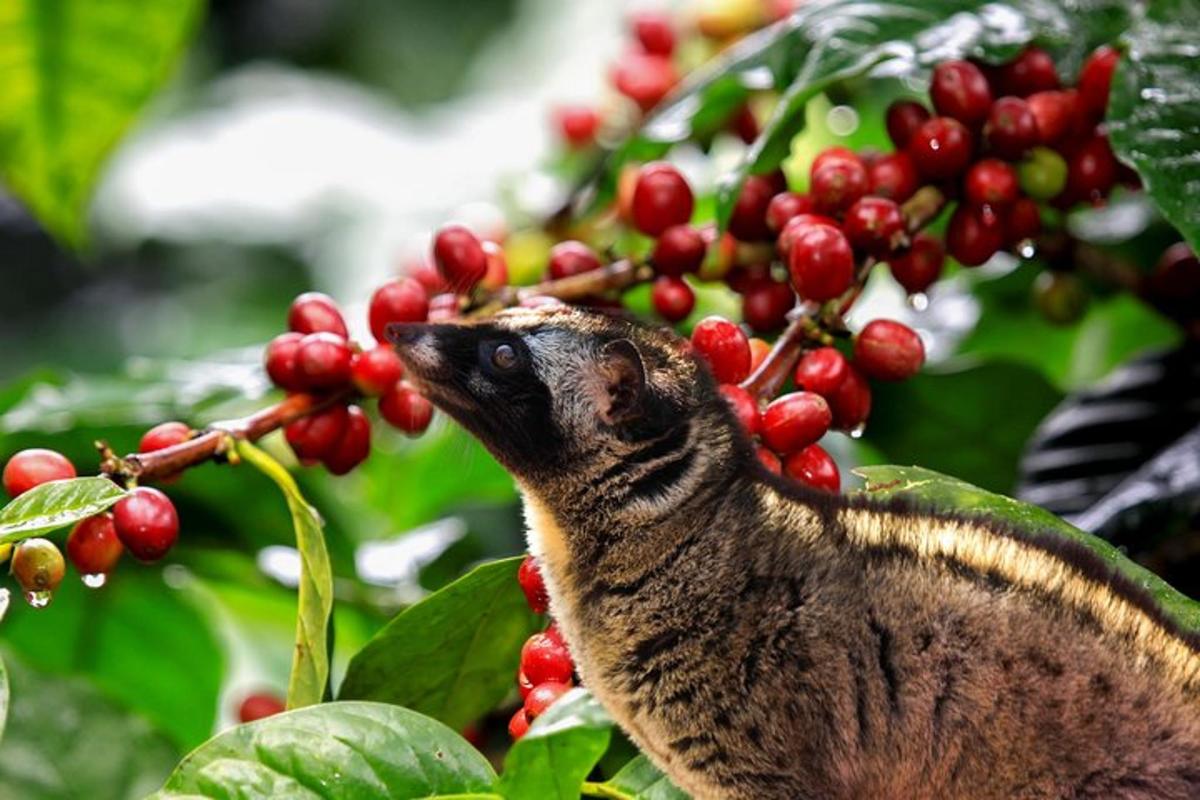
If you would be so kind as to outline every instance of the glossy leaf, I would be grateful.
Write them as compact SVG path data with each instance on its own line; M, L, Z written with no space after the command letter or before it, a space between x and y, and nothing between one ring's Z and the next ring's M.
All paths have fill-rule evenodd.
M522 643L545 622L529 610L516 578L521 557L487 563L400 613L351 660L339 692L339 699L373 700L406 706L459 730L492 709L511 691Z
M191 35L203 6L200 0L157 0L151 4L130 0L109 0L99 3L88 0L10 0L0 7L0 63L5 64L5 79L0 90L0 175L53 235L76 246L83 240L86 203L104 160L148 100L165 81Z
M958 515L974 515L999 521L1009 526L1022 536L1032 539L1068 539L1089 549L1114 572L1122 575L1144 590L1155 599L1160 609L1184 631L1200 633L1200 603L1182 595L1149 570L1131 561L1109 543L1076 528L1044 509L984 490L963 481L920 467L872 466L858 468L853 472L866 480L865 492L871 496L882 498L901 496L933 509Z
M9 705L9 685L7 672L4 663L3 658L0 658L0 740L2 740L7 720Z
M677 787L656 767L643 755L639 755L626 764L614 777L602 786L615 797L627 797L631 800L686 800L690 796Z
M243 440L238 442L237 451L242 458L256 467L273 480L284 494L292 517L301 564L298 592L296 639L286 704L290 708L299 708L321 702L327 687L330 672L328 627L333 601L332 571L325 543L322 522L318 512L306 501L289 472L261 449Z
M1123 38L1128 50L1119 63L1113 81L1107 118L1110 140L1117 155L1135 166L1146 190L1167 219L1181 231L1194 250L1200 251L1200 206L1195 201L1200 192L1200 51L1196 33L1200 23L1200 6L1190 0L1159 0L1146 4L1146 10Z
M125 496L126 492L110 480L102 477L84 477L45 483L27 491L0 510L0 543L18 541L40 533L62 528L105 510Z
M534 722L527 734L511 748L505 760L503 774L497 786L499 793L509 800L577 800L584 781L607 748L611 735L612 722L598 702L585 689L574 689L562 697Z
M217 736L186 757L172 773L162 790L151 797L157 800L188 797L290 797L335 800L488 796L496 776L484 756L449 728L414 711L386 704L359 702L335 702L285 713L236 727Z

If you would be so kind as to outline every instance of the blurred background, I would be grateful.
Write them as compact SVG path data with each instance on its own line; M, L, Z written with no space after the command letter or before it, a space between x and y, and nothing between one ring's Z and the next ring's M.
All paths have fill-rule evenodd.
M341 301L353 333L366 334L364 305L371 289L426 251L429 230L453 217L486 227L524 224L550 212L565 195L551 113L556 104L609 102L608 66L623 50L625 15L639 4L595 0L213 0L178 70L106 165L92 205L90 241L82 257L63 249L10 197L0 193L0 455L49 443L88 471L99 438L128 453L148 425L174 418L199 426L263 406L271 392L260 363L263 344L284 328L287 305L297 293L316 288ZM184 524L180 543L162 569L123 562L107 588L92 592L70 577L42 613L14 601L0 629L14 688L9 732L0 746L0 798L138 796L158 786L180 755L233 721L238 701L257 688L282 694L290 665L298 558L285 505L259 475L209 464L186 475L171 490ZM1056 405L1138 354L1174 348L1183 340L1177 328L1126 294L1098 294L1074 326L1055 327L1040 317L1028 299L1037 270L1000 257L986 268L939 283L921 312L911 307L886 274L874 278L860 313L903 318L920 330L932 354L928 376L880 389L868 434L832 443L844 471L860 462L920 463L1003 493L1021 489L1060 513L1083 512L1177 434L1181 422L1140 428L1143 451L1084 475L1020 467L1025 443ZM508 476L468 437L439 418L427 436L411 441L377 425L370 460L344 479L319 470L297 472L305 493L325 516L337 583L337 668L398 609L450 581L477 561L524 550L515 493ZM913 88L894 81L873 83L811 104L808 129L793 146L798 155L843 136L857 148L885 141L881 118L888 99ZM1104 234L1124 226L1137 234L1129 252L1158 253L1173 235L1134 197L1077 221ZM715 143L712 163L685 149L671 155L703 186L741 147L733 141ZM266 441L276 456L290 458L278 441ZM1195 564L1190 550L1169 564Z

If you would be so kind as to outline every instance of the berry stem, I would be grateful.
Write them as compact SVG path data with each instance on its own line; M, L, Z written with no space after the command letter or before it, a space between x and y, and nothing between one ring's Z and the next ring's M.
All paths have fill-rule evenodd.
M566 302L578 301L610 290L627 288L636 284L651 282L654 277L653 269L647 265L636 263L628 259L620 259L598 269L525 287L506 286L496 292L484 295L470 306L468 314L475 317L486 316L504 308L517 305L523 300L538 296L553 297Z

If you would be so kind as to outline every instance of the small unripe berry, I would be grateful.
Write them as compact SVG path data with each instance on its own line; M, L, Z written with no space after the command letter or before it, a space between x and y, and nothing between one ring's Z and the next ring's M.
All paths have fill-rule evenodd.
M1079 105L1082 112L1088 115L1096 122L1104 118L1107 109L1112 77L1120 57L1119 52L1106 44L1094 51L1088 58L1081 69L1078 80Z
M752 337L748 340L751 352L751 374L758 369L769 354L773 346L763 339L756 337Z
M285 438L298 459L305 463L322 459L336 448L344 436L348 423L348 414L346 405L339 404L296 420L285 426Z
M562 683L571 682L574 668L568 649L559 636L546 632L533 634L522 647L520 665L521 670L534 687L548 681L556 681Z
M832 413L826 400L814 392L800 391L783 395L766 406L762 413L760 436L765 445L778 454L785 454L795 452L819 440L828 430L832 422Z
M825 225L814 225L807 228L796 237L789 251L788 264L793 286L802 299L821 302L838 297L850 287L854 277L855 263L853 252L847 239L839 229Z
M176 421L170 421L156 425L144 434L139 443L138 452L145 453L163 449L188 441L191 437L192 432L189 426L182 422Z
M510 736L514 741L518 741L528 732L530 725L530 721L525 710L524 706L518 707L510 719L507 729Z
M1080 279L1073 274L1054 271L1045 271L1038 275L1033 287L1033 293L1035 305L1046 320L1056 325L1064 325L1076 322L1083 316L1088 304L1088 292Z
M913 135L906 150L922 176L934 180L944 180L960 174L970 162L973 147L970 133L962 123L949 117L935 117L924 123Z
M67 458L58 452L41 448L32 448L20 451L11 457L5 466L2 479L6 492L14 498L33 488L46 482L76 478L75 468Z
M849 365L845 357L835 348L826 346L804 352L797 363L794 374L794 381L797 387L806 391L815 393L827 399L835 395L837 391L845 380L849 370Z
M995 154L1003 158L1012 160L1022 157L1028 150L1039 143L1040 138L1036 119L1027 102L1017 97L1002 97L993 104L985 131L988 143Z
M920 181L916 166L907 152L901 151L882 156L868 165L869 194L885 198L901 203L909 199L919 187Z
M1036 200L1048 200L1060 194L1066 185L1068 170L1067 164L1060 154L1047 147L1034 147L1026 158L1018 166L1019 187L1023 192Z
M829 161L811 173L810 191L818 211L827 214L837 214L843 211L866 194L869 188L869 180L866 167L856 155L854 158L841 158Z
M379 287L373 294L370 301L368 315L372 334L377 341L382 343L387 341L386 332L388 324L403 322L421 322L426 320L429 307L429 295L425 287L414 278L404 278L390 281Z
M760 423L760 412L754 399L748 391L734 384L721 384L718 389L729 404L741 426L750 435L754 435L759 431Z
M918 334L906 325L892 320L878 319L867 324L854 340L854 363L871 378L887 381L904 381L916 374L924 363L925 355L924 346Z
M744 320L754 332L767 333L781 329L786 322L788 312L795 306L796 298L794 291L788 283L779 282L769 279L754 282L743 294L742 314Z
M307 292L296 297L291 304L288 315L288 324L289 330L303 334L322 332L330 332L345 338L349 336L342 313L332 298L321 292Z
M487 258L480 241L472 232L463 225L450 224L441 228L434 237L433 246L433 256L439 270L452 289L459 291L467 291L474 287L487 273Z
M961 264L968 267L979 266L988 261L1005 243L1003 221L998 215L989 209L972 207L961 203L951 217L946 233L946 246L951 255Z
M534 613L543 614L549 609L549 599L546 587L540 571L538 560L533 555L527 555L519 567L517 576L519 584L530 608Z
M573 240L567 240L554 245L549 254L548 271L550 279L559 279L579 274L597 269L601 267L600 259L593 249L581 242Z
M695 304L695 296L690 286L680 278L668 276L660 276L654 281L651 297L656 312L666 320L670 322L678 322L686 318L691 312Z
M344 338L331 333L320 332L305 335L298 345L296 356L296 372L305 387L312 389L330 389L339 388L349 382L351 373L351 362L353 354L347 342Z
M917 129L931 117L929 110L919 103L911 100L898 100L889 105L886 114L886 126L889 137L898 150L906 148Z
M381 344L354 355L351 365L351 379L356 388L366 396L381 396L393 387L403 375L403 365L394 349L389 344Z
M284 701L275 695L266 693L255 693L246 696L239 705L237 715L240 722L244 724L252 722L281 713L287 709Z
M907 236L904 217L897 203L891 200L879 197L863 197L847 210L843 225L845 234L852 246L863 252L879 257L884 257L905 241Z
M67 555L77 571L84 576L108 574L114 568L123 552L124 548L117 535L113 515L107 511L82 520L74 526L68 536L66 544Z
M133 489L129 495L116 503L112 510L116 533L121 542L136 559L145 562L153 562L162 558L176 542L179 531L179 521L175 507L167 496L155 488L141 486Z
M777 193L770 178L762 175L749 175L745 180L731 211L728 226L729 232L740 241L749 242L764 241L773 238L773 233L767 222L767 211L772 198Z
M690 187L680 172L672 165L662 162L656 162L644 166L638 174L631 201L631 215L634 226L645 235L657 237L669 227L686 224L691 218L694 206L694 198Z
M304 388L303 380L298 372L296 359L299 345L305 335L293 332L288 332L276 336L269 344L265 352L265 368L272 382L280 388L290 391L298 391Z
M679 277L686 273L697 271L702 263L707 249L707 243L704 236L698 229L686 224L668 227L658 238L651 256L651 260L658 274L673 277Z
M433 406L426 398L409 385L395 384L379 401L380 414L387 422L410 436L420 435L429 427L433 413Z
M738 326L727 320L720 317L710 316L699 322L693 330L691 341L698 353L706 359L718 383L738 384L749 375L751 357L747 337Z
M777 475L782 475L782 465L778 456L770 450L763 446L756 447L756 455L760 463L769 471Z
M547 681L535 686L525 699L524 709L530 720L535 719L543 713L563 695L567 693L571 688L569 683L553 681Z
M837 494L840 488L840 473L834 459L819 444L813 444L808 447L790 455L784 460L784 472L794 479L814 488Z
M1029 46L1013 60L996 70L996 81L1001 93L1021 97L1025 97L1036 92L1059 89L1060 82L1054 62L1047 52L1035 46Z
M837 430L854 431L868 419L871 407L871 393L869 385L860 370L851 363L846 378L830 400L830 406L833 413L833 425Z
M593 143L600 126L600 118L598 113L592 108L580 106L565 106L557 109L554 115L555 121L561 136L571 148L577 149L587 147Z
M627 53L614 65L611 75L612 83L619 92L634 101L643 112L650 110L660 102L672 90L679 80L678 74L670 59L660 55L645 53Z
M944 263L944 248L941 241L936 237L926 233L920 233L914 237L907 251L890 257L889 266L893 276L900 285L910 294L924 292L940 276Z
M972 128L978 128L986 119L992 103L991 91L984 73L973 63L961 60L952 60L940 63L934 69L931 81L930 94L934 107L940 115L953 118Z
M800 214L812 212L815 208L815 203L811 195L787 191L779 193L772 197L767 207L766 216L766 222L769 229L777 233L783 230L788 221Z
M25 593L40 595L51 593L60 585L65 573L65 562L61 553L52 542L44 538L28 538L17 544L12 555L11 570L13 576Z
M978 205L990 205L996 208L1007 207L1016 201L1020 193L1016 172L1010 165L997 159L990 158L977 161L968 171L964 183L965 193L969 202Z
M347 424L341 440L328 452L322 458L322 462L330 473L340 476L349 472L367 458L370 448L370 424L368 418L357 405L350 405L347 409Z

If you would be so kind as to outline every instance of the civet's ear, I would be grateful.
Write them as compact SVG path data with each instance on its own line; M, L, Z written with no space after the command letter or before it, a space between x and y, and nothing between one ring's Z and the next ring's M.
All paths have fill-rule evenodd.
M623 338L609 342L602 347L600 354L600 368L604 381L605 391L600 403L599 413L602 420L609 425L617 425L635 418L640 414L646 383L644 366L639 352L632 341Z

